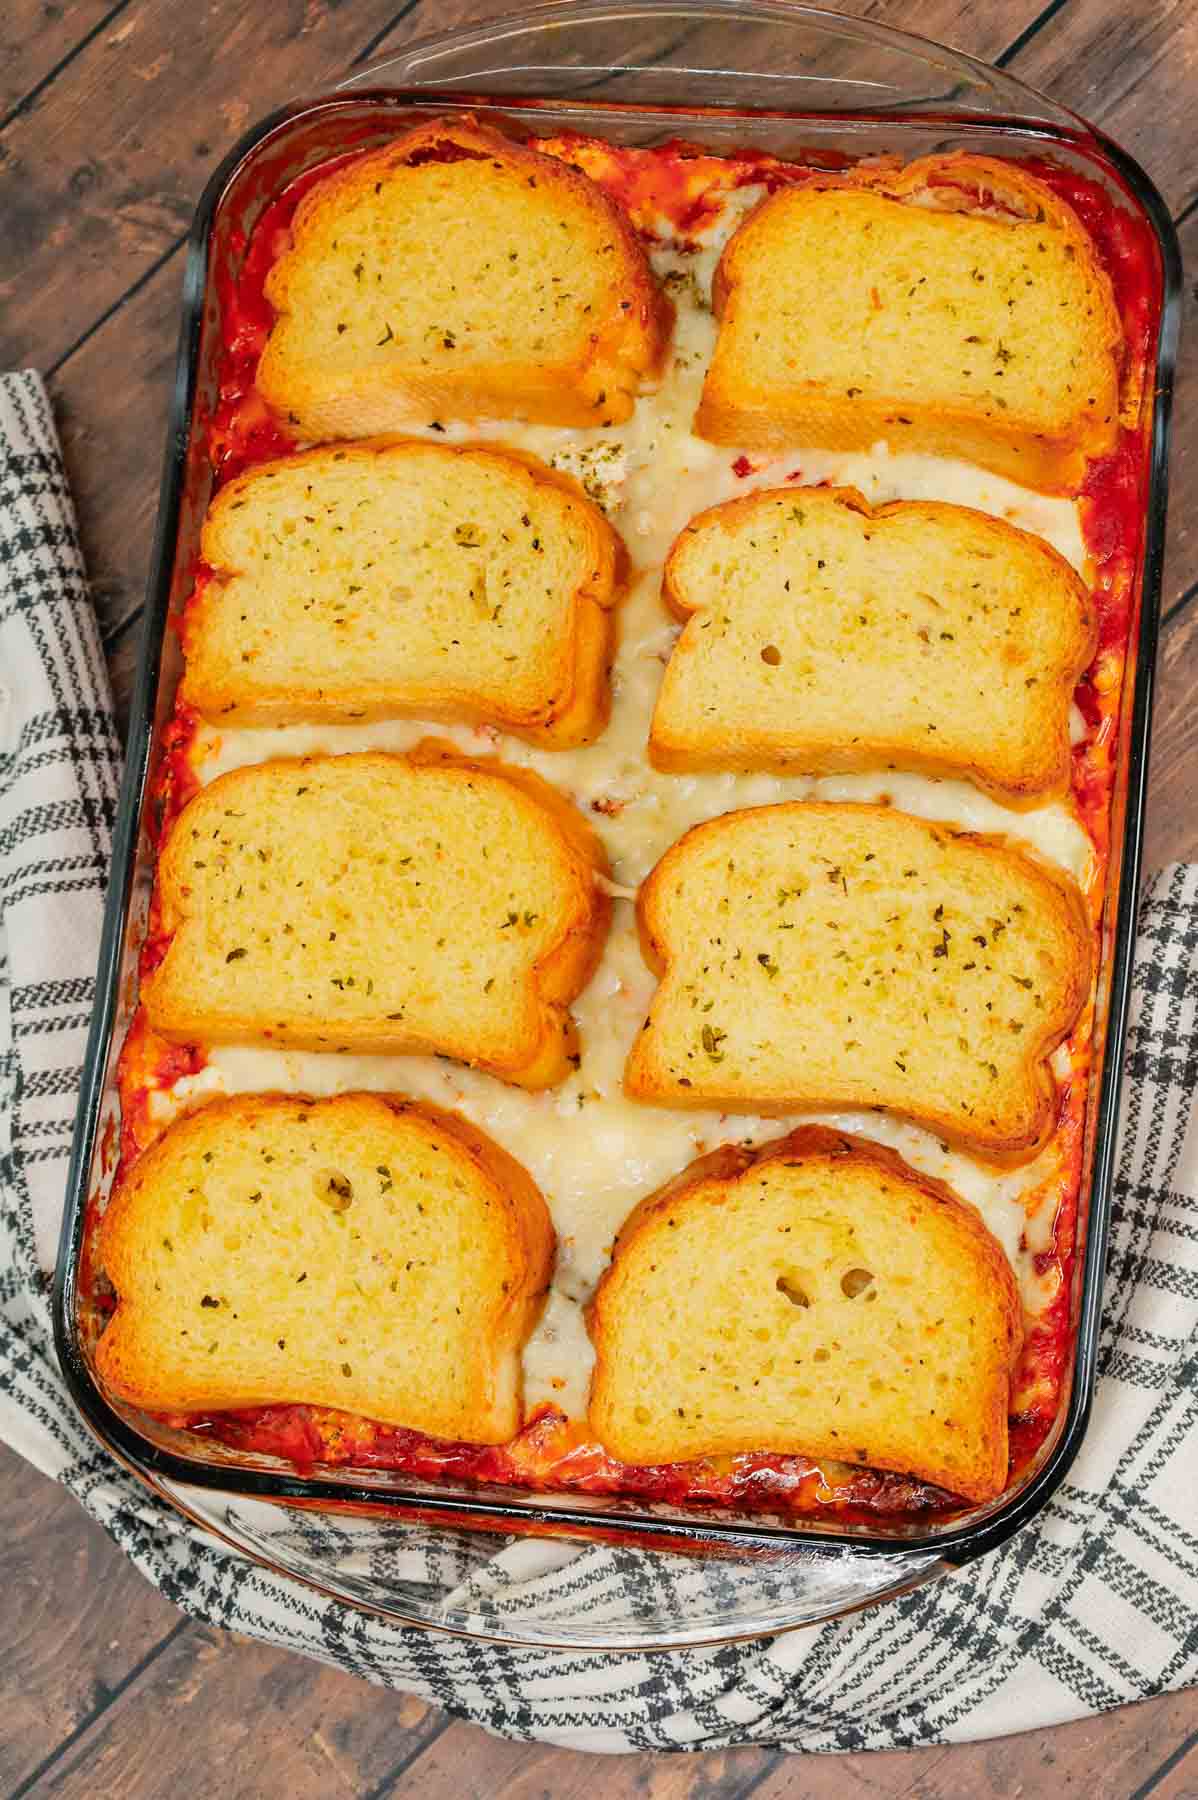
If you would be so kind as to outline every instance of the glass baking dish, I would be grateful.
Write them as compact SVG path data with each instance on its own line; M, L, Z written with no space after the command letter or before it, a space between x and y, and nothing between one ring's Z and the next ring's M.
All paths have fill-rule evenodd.
M150 1489L242 1554L327 1594L391 1619L499 1641L607 1649L663 1648L723 1641L809 1624L904 1591L998 1546L1045 1505L1079 1448L1093 1395L1143 822L1165 507L1167 434L1180 293L1179 253L1169 216L1154 187L1128 157L1084 122L1005 74L906 33L779 0L577 0L428 39L264 120L233 151L207 185L190 236L177 370L91 1033L83 1078L53 1299L59 1358L76 1404L95 1435ZM331 1467L313 1475L174 1430L110 1398L96 1381L78 1277L86 1211L110 1185L118 1110L114 1067L131 1016L154 863L143 811L179 673L178 638L166 622L185 597L211 481L197 425L214 405L223 293L252 226L268 201L297 174L341 150L378 144L421 117L483 104L542 133L568 128L645 146L679 136L717 151L753 147L807 159L957 149L999 156L1049 155L1101 182L1149 225L1158 252L1161 306L1154 381L1146 382L1147 508L1142 530L1139 617L1128 652L1119 748L1074 1282L1072 1358L1055 1427L1020 1482L996 1501L937 1523L790 1524L709 1507L678 1509L633 1500L425 1482L396 1472ZM631 1616L618 1601L546 1599L542 1573L586 1552L585 1543L619 1545L623 1557L656 1558L653 1604Z

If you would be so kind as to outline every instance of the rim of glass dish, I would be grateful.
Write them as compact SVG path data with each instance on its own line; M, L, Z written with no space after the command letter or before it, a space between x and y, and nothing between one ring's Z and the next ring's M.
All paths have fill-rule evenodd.
M972 76L975 87L1023 106L1023 121L1080 128L1092 135L1095 129L1079 114L1002 69L944 43L883 22L807 4L802 0L622 0L544 0L539 4L439 32L427 33L393 52L382 52L330 87L332 94L372 87L392 68L405 71L403 85L429 91L427 80L418 73L420 63L450 51L465 51L593 21L613 23L682 18L810 26L851 41L884 45L928 66L934 55L944 59L945 71ZM631 61L608 66L574 65L575 72L611 74L644 67ZM818 79L772 71L752 71L753 79L789 80ZM688 69L685 65L660 64L662 71L675 74L726 72ZM780 110L787 116L829 116L789 106ZM530 73L561 66L550 62L528 65ZM958 107L954 116L975 118L967 109ZM760 113L760 109L728 108L730 112ZM837 116L872 117L866 109L852 116L847 112ZM1029 101L1040 111L1034 115L1026 110ZM982 109L975 117L987 118L989 109ZM901 108L885 116L900 117Z
M650 1551L659 1539L690 1540L717 1556L720 1546L821 1549L880 1559L926 1551L930 1574L994 1549L1038 1512L1062 1480L1081 1444L1093 1396L1120 1087L1143 824L1165 510L1169 416L1180 294L1180 261L1173 223L1156 189L1134 160L1101 133L1017 80L953 50L887 26L776 0L745 7L737 0L643 0L612 6L605 0L573 0L502 17L485 25L423 37L399 55L368 66L326 96L282 108L248 132L219 166L202 195L190 235L179 351L145 625L132 706L128 760L114 839L113 880L106 907L94 1013L86 1056L52 1301L56 1344L68 1390L90 1430L126 1468L182 1512L188 1509L161 1483L175 1482L240 1498L367 1506L399 1523L415 1504L427 1515L470 1512L485 1529L567 1527L584 1541L587 1531L626 1531ZM121 957L149 755L198 353L209 235L221 196L246 157L278 128L323 107L367 98L360 87L409 57L489 41L499 28L528 30L547 22L680 16L730 18L747 15L853 28L845 35L883 40L911 53L930 49L1050 109L1058 122L958 111L947 122L1099 153L1125 185L1154 229L1162 264L1162 292L1134 699L1126 726L1130 739L1122 869L1117 893L1107 897L1119 926L1112 944L1107 1057L1096 1105L1096 1135L1070 1398L1053 1447L1031 1479L985 1519L948 1527L934 1535L875 1538L749 1519L665 1521L631 1509L603 1514L541 1503L428 1495L391 1497L377 1489L277 1471L193 1461L149 1441L113 1409L95 1382L78 1338L77 1279L89 1174L98 1133L106 1059L115 1022ZM454 1632L441 1622L406 1615L324 1586L229 1539L239 1553L342 1602L405 1623ZM559 1647L622 1650L671 1647L660 1633L653 1642L563 1640ZM454 1634L509 1645L552 1640L462 1630ZM675 1641L707 1644L760 1635L760 1628ZM877 115L880 121L942 119L918 109ZM804 113L787 108L786 118L867 119L871 115ZM442 96L416 86L409 97L426 105ZM667 110L603 102L613 110ZM753 118L754 109L737 106L728 115ZM495 105L516 105L515 96L499 96ZM397 103L404 88L384 96Z

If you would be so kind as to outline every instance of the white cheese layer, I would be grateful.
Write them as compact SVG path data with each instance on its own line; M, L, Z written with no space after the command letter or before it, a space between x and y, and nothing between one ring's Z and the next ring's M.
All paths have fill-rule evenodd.
M699 511L754 488L798 480L856 486L870 501L928 498L970 505L1036 532L1081 570L1085 551L1075 503L1030 492L962 462L891 452L881 443L866 454L841 454L801 447L744 475L740 453L695 438L690 428L716 332L707 297L718 250L756 189L732 196L722 220L706 232L697 254L663 246L653 257L678 307L673 357L657 392L643 397L625 426L591 430L497 425L429 431L440 442L490 437L531 452L580 479L624 536L637 575L621 610L611 723L598 744L564 753L539 750L494 731L410 722L200 732L196 773L206 782L235 767L277 756L406 748L429 734L539 770L587 815L607 845L617 895L612 932L598 973L574 1006L583 1049L579 1071L552 1092L532 1094L435 1058L334 1055L237 1048L213 1048L206 1068L157 1098L160 1117L212 1093L281 1089L323 1095L360 1087L396 1091L459 1110L526 1165L550 1205L560 1245L550 1302L524 1357L527 1409L550 1399L574 1416L584 1414L591 1356L582 1310L606 1264L614 1235L635 1203L703 1152L725 1142L761 1143L814 1116L891 1145L919 1169L946 1180L979 1209L1019 1274L1030 1314L1039 1308L1023 1201L1052 1170L1052 1146L1033 1165L1004 1173L946 1149L929 1133L867 1111L771 1118L674 1111L634 1104L622 1095L623 1064L655 985L639 951L631 897L660 856L689 826L731 809L789 799L879 800L971 830L1007 833L1084 882L1092 848L1070 804L1059 802L1015 813L964 783L888 772L816 779L747 775L662 775L648 766L644 748L661 673L678 630L659 600L661 566L675 534Z

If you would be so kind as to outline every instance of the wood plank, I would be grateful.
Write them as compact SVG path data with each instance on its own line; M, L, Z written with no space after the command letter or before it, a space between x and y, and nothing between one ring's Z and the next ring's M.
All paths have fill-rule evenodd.
M1171 1751L1162 1764L1141 1782L1130 1796L1128 1800L1147 1800L1150 1794L1153 1800L1193 1800L1198 1791L1198 1729L1191 1728L1186 1738ZM1191 1704L1191 1726L1194 1716L1194 1710Z
M272 6L179 6L171 0L134 0L111 31L98 34L56 80L3 133L2 199L9 256L0 288L0 365L23 355L44 367L52 364L184 235L207 176L224 151L259 117L300 91L313 90L340 73L398 11L397 0L364 0L347 10L329 0L291 0ZM469 0L448 0L446 24L472 10Z
M754 1800L840 1800L846 1792L841 1771L859 1764L871 1786L860 1791L884 1796L910 1794L924 1800L1010 1800L1014 1797L1086 1795L1086 1800L1127 1800L1189 1736L1194 1722L1194 1694L1182 1692L1123 1707L1108 1714L1049 1729L949 1748L927 1769L920 1768L923 1750L881 1753L847 1759L806 1757L786 1759L754 1791Z
M736 1800L742 1796L779 1792L814 1800L826 1794L830 1800L897 1800L953 1753L940 1745L905 1754L801 1757L754 1747L671 1756L648 1751L612 1759L539 1744L520 1744L492 1738L473 1725L456 1722L395 1780L384 1784L375 1800L492 1800L584 1800L598 1788L605 1800Z
M552 1794L554 1800L583 1800L600 1782L604 1800L689 1800L734 1800L751 1792L755 1800L895 1800L913 1794L920 1800L1006 1800L1020 1792L1066 1794L1086 1788L1091 1800L1123 1800L1180 1750L1179 1762L1167 1772L1171 1783L1185 1780L1187 1732L1192 1728L1193 1696L1185 1693L1166 1696L1070 1725L977 1744L842 1756L791 1755L752 1748L673 1757L648 1752L609 1760L565 1749L499 1740L466 1723L454 1723L395 1779L382 1782L377 1799L400 1800L528 1800Z
M900 1795L935 1800L1012 1800L1012 1796L1062 1796L1085 1790L1088 1800L1127 1800L1136 1783L1148 1777L1175 1744L1184 1744L1185 1695L1171 1695L1073 1724L972 1744L836 1756L784 1755L753 1791L753 1800L897 1800Z
M415 1698L381 1689L301 1656L290 1655L212 1628L191 1623L112 1702L38 1779L36 1794L82 1800L119 1793L133 1800L185 1794L188 1800L254 1800L261 1795L286 1795L288 1800L329 1800L329 1796L367 1794L444 1729L444 1717Z
M644 1794L650 1800L731 1800L750 1791L765 1800L884 1800L914 1792L923 1800L998 1800L1020 1791L1066 1793L1085 1785L1095 1800L1127 1796L1183 1747L1192 1718L1192 1695L1175 1695L1069 1727L986 1744L842 1758L782 1757L757 1749L668 1758L648 1754L616 1759L494 1739L471 1725L452 1723L414 1698L387 1694L304 1660L189 1624L83 1731L37 1783L38 1794L84 1795L120 1789L131 1796L286 1793L298 1800L339 1791L453 1800L526 1800L552 1793L554 1800L581 1800L600 1781L605 1800ZM70 1522L95 1540L96 1556L63 1584L61 1539L39 1496L54 1489L10 1456L4 1491L7 1548L14 1570L30 1567L30 1550L57 1573L32 1606L25 1594L42 1585L27 1574L22 1596L26 1625L5 1662L5 1689L25 1698L24 1713L5 1708L6 1740L0 1770L9 1791L42 1759L47 1732L31 1733L27 1719L40 1714L65 1737L79 1717L55 1705L55 1684L70 1685L73 1670L88 1678L87 1696L102 1701L159 1635L134 1643L122 1577L154 1603L168 1626L179 1615L146 1585L64 1493L57 1496ZM1184 1756L1153 1787L1160 1800L1178 1800L1192 1789L1193 1764ZM103 1637L93 1645L81 1638L62 1604L64 1589L91 1602L84 1615L99 1623ZM9 1739L19 1740L22 1763L12 1764ZM41 1647L34 1662L24 1652L32 1639ZM124 1661L103 1661L120 1648Z
M140 612L130 622L126 630L122 632L115 650L109 658L108 665L118 732L123 744L127 734L130 703L138 657L140 630Z
M0 1664L0 1789L9 1794L72 1732L80 1726L179 1623L181 1614L127 1562L68 1492L37 1472L8 1448L0 1444L0 1593L4 1594L4 1652Z
M397 1800L418 1796L418 1800L579 1800L586 1800L598 1790L605 1800L713 1800L735 1800L747 1791L760 1792L758 1784L779 1761L775 1752L754 1747L677 1756L649 1752L613 1757L495 1738L471 1723L454 1722L412 1763L394 1778L383 1782L371 1800ZM856 1800L851 1780L841 1791L844 1800Z
M1011 71L1096 123L1141 162L1175 212L1196 192L1198 163L1198 115L1191 100L1198 67L1198 11L1191 0L1154 0L1153 5L1113 8L1108 0L1074 0L1011 61Z
M1159 658L1144 866L1150 870L1172 860L1198 860L1198 780L1198 710L1193 699L1198 688L1198 604L1196 600L1166 631Z
M1148 871L1172 860L1198 857L1198 783L1194 780L1198 749L1198 712L1192 699L1198 680L1198 549L1198 444L1187 424L1198 401L1198 290L1190 277L1185 281L1181 346L1174 403L1174 425L1169 475L1169 512L1162 603L1163 629L1158 663L1149 802L1146 827L1145 866ZM1186 269L1193 269L1198 250L1198 216L1195 212L1184 224L1179 235Z
M0 69L0 130L14 108L30 103L33 96L61 72L63 64L79 52L91 35L116 24L129 0L5 0L3 43L4 56Z
M152 542L173 377L184 261L181 255L165 266L103 330L95 335L49 385L77 515L86 568L103 633L141 607ZM124 372L119 382L111 381L113 361ZM136 647L132 640L123 647L128 655Z

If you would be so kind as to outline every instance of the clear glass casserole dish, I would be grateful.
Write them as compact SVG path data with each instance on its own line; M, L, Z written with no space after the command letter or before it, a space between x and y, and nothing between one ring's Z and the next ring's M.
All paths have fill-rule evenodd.
M330 1594L393 1619L503 1641L614 1649L664 1648L750 1636L824 1619L922 1583L1002 1543L1044 1505L1077 1451L1092 1402L1141 838L1164 516L1167 430L1180 281L1177 247L1165 207L1138 167L1084 123L1012 79L958 54L883 27L773 0L645 0L626 6L581 0L429 39L361 71L330 94L292 105L256 127L214 175L199 207L190 242L177 377L90 1046L85 1068L54 1297L60 1359L76 1402L92 1430L140 1480L241 1553ZM938 1522L789 1524L723 1509L426 1481L390 1471L335 1467L301 1474L278 1458L248 1455L170 1428L111 1399L96 1381L79 1279L86 1216L111 1183L116 1061L131 1015L154 868L145 811L179 672L179 642L166 623L186 594L211 480L196 424L215 406L223 285L263 207L296 175L342 150L382 142L418 118L484 104L543 134L568 128L634 146L680 137L718 152L752 147L813 158L960 149L1001 156L1049 156L1101 183L1150 228L1159 259L1160 321L1143 425L1148 466L1140 544L1139 609L1124 680L1072 1307L1071 1361L1055 1426L1024 1474L999 1500ZM532 1565L526 1536L618 1544L628 1556L662 1558L653 1609L627 1617L618 1605L547 1603ZM584 1551L545 1545L549 1567ZM495 1566L493 1535L512 1539Z

